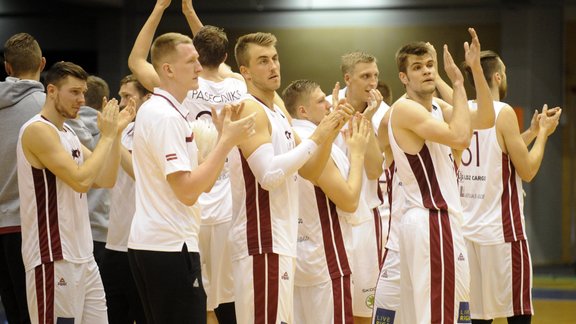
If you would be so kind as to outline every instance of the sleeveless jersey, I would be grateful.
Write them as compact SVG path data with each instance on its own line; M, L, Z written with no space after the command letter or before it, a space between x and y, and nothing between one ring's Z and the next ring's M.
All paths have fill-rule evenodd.
M394 157L397 173L402 184L405 199L404 204L404 209L416 208L426 210L441 210L448 211L450 215L461 217L461 205L459 196L455 166L452 156L451 147L426 140L420 152L414 155L405 153L398 145L393 132L393 127L388 127L388 134L390 143ZM436 119L443 120L442 110L434 104L431 114ZM390 117L390 125L392 125L392 111ZM438 185L440 180L443 186Z
M390 207L390 216L388 220L388 231L386 234L386 248L395 251L399 252L399 228L401 223L403 212L404 195L402 183L397 175L397 169L394 161L389 167L383 172L385 172L387 187L387 193L386 198Z
M495 244L525 240L525 224L523 210L523 198L522 181L516 172L511 160L507 154L503 153L497 139L496 127L483 130L475 130L471 142L470 147L463 152L461 165L459 172L460 195L463 207L464 214L463 233L466 238L480 244ZM506 103L494 101L496 119ZM470 100L469 105L476 108L476 103Z
M73 160L80 166L83 162L82 147L78 138L71 128L64 124L62 131L40 115L36 115L21 127L17 148L18 170L18 180L21 205L22 235L22 252L24 264L27 271L32 269L39 265L61 260L65 260L73 263L84 263L91 260L93 248L86 194L77 192L46 168L38 169L31 166L24 154L22 146L22 136L26 128L33 123L40 122L52 126L59 135L61 145Z
M321 188L314 185L309 181L299 176L299 209L298 232L297 255L295 281L295 286L308 286L315 285L351 274L347 252L352 250L352 227L346 220L351 218L353 213L348 213L341 210L325 195ZM348 178L350 164L346 154L333 144L331 153L331 157L344 179ZM293 119L293 127L301 139L309 138L317 126L308 121Z
M106 248L117 251L127 252L127 243L131 225L135 209L135 184L133 179L120 167L115 186L111 189L110 196L111 202L110 202L109 225L106 244ZM131 122L122 133L121 144L132 153L134 129L134 122Z
M226 104L234 103L238 103L242 97L247 91L245 82L235 78L227 78L222 81L218 82L211 81L203 78L198 78L198 89L189 91L186 98L183 102L183 106L190 112L188 119L192 121L200 119L206 119L211 121L211 107L215 108L217 112L220 112ZM202 223L208 225L229 221L232 217L232 200L230 192L229 165L227 160L218 179L214 184L210 192L201 194L198 200L198 204L202 207Z
M298 221L298 191L297 174L287 175L283 183L271 191L264 190L257 181L248 164L240 152L238 150L229 155L230 163L230 170L233 199L233 224L229 235L232 259L236 260L247 256L268 253L274 253L292 257L296 257L296 248ZM279 155L287 152L295 147L295 142L293 132L288 120L279 107L275 105L273 111L253 96L248 94L242 99L256 101L266 113L271 126L271 140L275 155Z

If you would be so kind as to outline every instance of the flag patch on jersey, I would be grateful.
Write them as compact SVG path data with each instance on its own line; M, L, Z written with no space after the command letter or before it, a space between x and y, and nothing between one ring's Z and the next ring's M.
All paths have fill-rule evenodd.
M394 323L395 313L395 311L382 308L378 307L376 310L374 320L374 324L390 324Z
M460 302L459 305L458 316L457 323L471 323L471 316L470 312L469 303L467 302Z
M178 159L176 154L174 153L170 154L168 154L164 157L166 157L166 161L170 161Z

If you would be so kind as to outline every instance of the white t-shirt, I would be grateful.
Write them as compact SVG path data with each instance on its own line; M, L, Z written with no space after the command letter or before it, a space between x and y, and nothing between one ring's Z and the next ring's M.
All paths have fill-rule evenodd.
M39 265L61 260L65 260L72 263L85 263L91 260L93 253L93 245L86 194L77 192L47 169L38 169L31 166L24 154L21 141L25 129L32 123L39 122L49 125L57 131L63 148L79 166L83 163L82 147L78 138L71 128L64 124L62 131L40 115L36 115L21 127L17 147L18 182L21 206L20 211L22 226L22 253L24 265L27 271Z
M110 190L111 202L110 206L109 223L106 248L112 250L123 252L127 252L127 246L129 233L135 209L135 184L133 179L120 166L115 186ZM128 151L132 152L133 147L134 125L134 121L123 130L121 143Z
M513 242L526 239L523 206L524 202L523 197L522 181L516 172L510 157L502 151L497 139L496 127L474 131L469 148L462 153L462 162L459 169L459 176L460 196L464 210L463 234L465 238L480 244L498 244L506 242ZM495 115L497 119L500 112L507 104L500 102L494 102ZM475 101L469 101L469 107L474 108L478 107Z
M202 78L198 78L199 89L189 91L186 98L182 104L189 112L188 120L193 121L199 119L206 119L211 121L211 107L215 108L217 112L220 112L226 104L237 103L247 91L245 83L241 80L234 78L227 78L219 82L215 82ZM210 192L201 194L198 199L198 203L201 207L202 211L202 224L209 225L230 221L232 217L232 200L230 187L228 158L218 179L215 183Z
M135 212L128 243L128 249L171 252L181 251L184 243L190 252L198 252L198 236L200 220L200 209L197 205L187 206L179 201L166 179L169 174L181 171L190 171L197 167L197 149L190 126L186 118L188 114L171 94L161 89L156 88L152 97L141 106L138 112L134 130L133 153L133 164L136 182L136 197Z

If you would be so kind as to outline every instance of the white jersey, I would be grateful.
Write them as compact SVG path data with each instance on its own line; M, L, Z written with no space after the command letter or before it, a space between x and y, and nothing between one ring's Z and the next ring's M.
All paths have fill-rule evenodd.
M513 242L526 239L523 209L522 181L516 172L511 160L507 154L503 153L497 139L496 128L492 128L483 130L475 130L472 137L470 147L463 152L459 175L460 194L464 213L463 234L468 239L479 244L495 244L507 242ZM494 102L495 115L498 119L499 112L507 105L501 102ZM476 108L476 103L470 100L469 104L472 108Z
M133 163L135 178L135 195L136 199L134 216L131 227L128 243L128 249L169 252L180 252L185 243L189 252L198 252L198 237L200 222L200 211L197 205L187 206L180 202L167 181L166 176L173 173L183 171L191 171L197 167L197 148L191 128L186 118L187 113L172 95L162 89L156 88L152 97L141 106L138 112L134 130L133 153Z
M352 218L354 213L348 213L341 210L329 199L321 189L299 175L299 210L297 256L295 279L295 286L312 286L351 274L347 251L351 251L352 235L352 227L346 220ZM350 164L346 154L333 144L331 152L331 159L335 163L344 179L348 178ZM305 120L293 119L293 128L302 139L310 137L316 127L313 123Z
M394 161L385 171L387 187L387 195L386 200L388 201L390 208L390 213L387 226L388 230L385 236L386 248L387 249L399 252L399 229L401 222L403 213L404 195L402 182L397 175L397 169Z
M198 89L189 91L186 98L182 104L190 113L188 117L189 121L201 119L211 120L211 107L214 107L217 112L220 112L226 104L234 103L238 103L242 97L247 91L245 83L241 80L234 78L227 78L219 82L211 81L200 77L198 80ZM228 158L218 179L213 186L210 192L201 194L198 199L198 203L201 207L202 211L202 224L207 225L221 223L231 220L232 216L232 198L230 193L229 164L228 166Z
M135 184L133 179L120 167L115 185L110 192L111 199L110 203L109 224L106 246L107 249L123 252L127 252L127 246L129 233L135 209ZM134 122L131 122L124 130L122 134L121 143L128 151L132 152L134 131Z
M462 210L458 190L456 171L456 166L452 157L452 150L448 146L426 140L421 151L414 155L405 153L398 145L393 133L392 127L388 127L388 131L390 144L394 157L397 173L402 184L405 199L404 209L418 208L425 210L447 210L451 216L461 217ZM434 104L430 115L439 120L444 120L441 109ZM392 123L392 112L390 118L390 126ZM438 185L440 180L443 186Z
M230 234L232 260L236 260L247 256L268 253L274 253L292 257L296 257L296 248L298 221L298 191L297 174L287 175L283 183L271 191L264 190L258 183L247 162L238 150L229 155L231 174L231 180L233 199L233 224ZM271 139L275 155L279 155L287 152L295 147L295 142L293 132L288 120L279 107L275 105L273 110L267 107L258 99L249 94L242 99L258 102L266 113L271 127Z
M47 169L38 169L31 166L24 154L22 146L22 134L29 125L36 122L44 123L54 128L58 133L62 147L79 166L83 163L82 147L78 138L71 128L64 124L62 131L40 115L36 115L21 127L17 147L18 178L19 192L21 204L22 238L22 253L24 265L27 271L32 269L39 265L63 260L73 263L86 263L92 259L93 245L88 210L86 194L77 192Z

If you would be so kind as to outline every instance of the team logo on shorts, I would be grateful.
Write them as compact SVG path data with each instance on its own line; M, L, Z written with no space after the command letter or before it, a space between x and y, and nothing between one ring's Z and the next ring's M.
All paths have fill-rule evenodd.
M287 272L284 272L284 273L281 278L283 280L289 280L289 276Z
M57 285L60 286L67 286L67 283L63 277L61 277L60 280L59 280Z
M377 307L374 317L374 324L393 324L394 322L395 315L395 311L381 308Z
M388 276L387 269L383 269L381 276L381 278L388 278Z
M462 253L460 253L458 257L458 261L465 261L465 259Z
M458 316L457 323L471 323L471 316L470 312L469 303L467 302L460 302L459 305Z
M373 295L375 294L370 294L372 295L369 295L366 299L365 303L368 308L373 309L375 296Z

